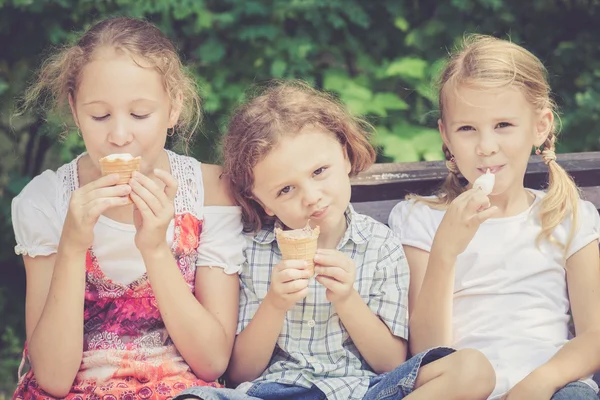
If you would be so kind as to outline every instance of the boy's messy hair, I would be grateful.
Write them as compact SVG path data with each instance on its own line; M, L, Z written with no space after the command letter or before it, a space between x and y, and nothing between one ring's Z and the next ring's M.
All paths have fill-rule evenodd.
M134 60L142 60L162 76L164 86L173 104L181 105L181 113L174 131L186 144L201 121L201 103L195 80L184 68L173 44L159 29L149 22L139 19L124 17L118 17L103 20L86 31L76 43L60 48L45 61L38 73L35 81L26 91L19 114L37 105L49 111L55 111L68 119L70 114L69 109L69 96L75 99L82 70L95 56L98 50L105 48L113 48L131 55Z
M555 102L551 98L551 91L547 79L547 71L540 60L524 48L508 41L485 35L470 35L465 38L462 48L453 54L440 75L439 84L439 101L440 119L444 121L445 100L462 85L486 89L496 89L510 87L518 88L536 111L548 108L555 114L557 109ZM579 198L579 190L571 178L561 166L556 162L555 149L557 130L553 124L547 138L541 149L540 155L549 169L549 183L546 195L541 202L539 212L542 228L538 241L546 239L556 242L551 234L565 218L572 217L571 233L566 244L558 244L567 249L575 233ZM459 179L459 171L448 148L444 144L443 148L449 173L443 185L434 198L426 198L413 195L409 197L425 203L434 208L445 208L459 195L465 190Z
M258 232L264 223L272 223L273 219L267 215L262 207L253 196L254 177L253 169L276 145L282 136L299 134L304 127L311 126L321 128L333 134L341 144L351 163L351 177L366 169L374 162L376 154L368 139L369 134L372 130L371 126L363 120L351 115L349 111L332 96L314 89L307 84L297 81L273 81L260 93L238 109L230 120L227 134L223 142L224 172L230 182L235 200L241 206L245 232Z

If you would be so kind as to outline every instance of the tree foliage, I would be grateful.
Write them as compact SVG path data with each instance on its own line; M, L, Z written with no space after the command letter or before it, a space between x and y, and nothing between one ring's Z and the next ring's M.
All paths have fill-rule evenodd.
M12 118L15 103L45 55L55 46L74 41L80 31L105 16L124 15L147 18L158 25L177 45L185 62L197 78L204 100L205 121L191 148L191 154L203 161L218 162L218 143L229 116L251 85L273 78L301 78L320 88L333 92L355 113L366 116L377 130L374 140L380 149L379 161L411 161L441 159L441 144L436 128L436 91L432 83L449 50L459 43L465 33L483 33L511 39L532 51L547 65L561 113L564 136L558 149L562 151L597 150L600 146L595 130L600 113L600 60L597 39L600 35L600 0L452 0L443 2L428 0L58 0L51 1L0 0L0 151L1 239L3 244L0 261L4 273L0 291L0 387L11 390L24 334L24 289L22 264L12 252L14 240L10 223L10 201L31 178L46 168L55 168L83 150L81 140L68 130L64 140L57 140L65 127L42 113Z

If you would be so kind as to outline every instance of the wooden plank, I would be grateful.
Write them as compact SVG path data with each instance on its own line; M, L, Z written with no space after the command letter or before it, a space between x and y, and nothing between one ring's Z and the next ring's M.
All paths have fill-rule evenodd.
M381 222L387 225L389 215L392 209L401 199L396 199L392 200L386 200L363 202L352 202L355 209L359 213L368 215ZM596 209L600 210L600 186L596 186L594 187L586 187L582 188L582 197L592 202L596 207Z
M359 202L399 199L410 193L431 194L439 187L448 174L443 161L434 162L402 163L391 163L375 164L371 168L352 179L352 201ZM571 175L580 187L596 186L600 181L600 152L586 152L558 155L558 161ZM525 186L538 189L542 189L546 185L548 169L539 156L531 156L525 179Z

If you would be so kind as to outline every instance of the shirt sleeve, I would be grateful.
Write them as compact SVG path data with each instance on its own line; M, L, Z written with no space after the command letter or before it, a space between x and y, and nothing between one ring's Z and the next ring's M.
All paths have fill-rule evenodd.
M248 325L256 313L260 305L260 300L256 293L252 279L252 273L251 273L249 264L246 260L243 265L240 274L239 312L237 331L236 334L241 333Z
M403 201L397 204L392 210L389 217L388 224L393 231L399 236L403 245L412 246L430 252L433 241L438 225L434 219L431 210L426 204L409 201Z
M600 216L595 206L589 201L580 200L575 232L566 254L567 259L572 255L593 241L598 239L600 236Z
M55 172L51 171L46 171L34 178L12 201L11 209L12 223L16 241L15 253L19 255L27 255L31 257L50 255L56 253L62 229L63 222L57 209L57 193L59 182Z
M401 338L408 339L409 330L408 319L408 294L410 273L408 264L401 244L397 237L388 230L389 234L379 252L379 257L373 280L368 304L370 309L387 325L393 335Z
M202 231L198 248L198 258L196 262L196 266L218 267L223 268L226 274L234 274L239 273L244 262L244 250L246 242L242 233L243 227L241 219L241 211L239 207L231 206L209 206L204 208Z

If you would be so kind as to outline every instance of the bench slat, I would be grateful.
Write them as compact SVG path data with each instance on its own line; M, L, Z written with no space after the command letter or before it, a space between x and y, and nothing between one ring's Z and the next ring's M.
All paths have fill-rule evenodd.
M443 161L434 162L400 163L374 164L371 168L352 179L352 201L358 203L366 202L403 199L408 193L430 194L439 187L448 174ZM600 152L585 152L587 153L563 154L558 156L558 161L574 179L581 188L596 187L600 182ZM548 169L539 156L532 156L527 169L524 186L537 189L542 189L546 186ZM594 193L589 199L600 209L600 197Z

